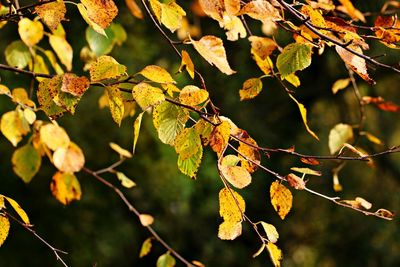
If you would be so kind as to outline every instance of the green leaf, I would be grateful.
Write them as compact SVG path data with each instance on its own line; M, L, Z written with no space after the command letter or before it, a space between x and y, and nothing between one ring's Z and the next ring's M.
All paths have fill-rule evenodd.
M5 48L5 57L8 64L8 65L22 69L23 69L28 65L32 58L28 47L21 41L15 41L13 42Z
M115 43L114 38L115 40L115 35L113 30L110 27L104 30L107 36L102 35L97 32L91 27L87 27L86 32L86 39L88 43L90 48L96 55L97 56L105 55L111 52L113 48Z
M153 115L153 121L154 125L157 130L159 139L165 144L174 145L174 141L176 137L183 129L186 123L189 118L188 112L184 109L169 102L165 101L159 105L154 108Z
M109 102L109 106L112 117L115 122L120 126L121 124L124 112L124 105L121 94L120 90L118 89L118 85L113 85L115 86L107 86L106 89L107 94Z
M53 92L53 86L51 86L51 79L45 79L40 82L38 87L37 96L40 107L40 109L44 111L49 118L55 119L59 117L63 114L65 110L57 105L53 100L57 92Z
M121 24L117 23L112 23L109 28L112 30L115 36L113 42L119 46L127 40L127 34L125 30Z
M143 242L140 252L139 257L141 258L149 254L151 250L152 246L152 242L151 244L152 238L150 238L152 237L148 238Z
M175 266L176 262L174 258L174 257L171 256L169 252L166 252L166 253L160 256L157 261L157 267L171 267Z
M38 171L40 167L41 163L41 157L39 153L30 143L26 145L17 149L13 154L12 158L13 170L25 183L29 183Z
M137 142L139 136L140 130L142 119L144 112L141 112L137 117L134 123L134 134L133 151L133 155L135 152L135 150Z
M282 52L277 58L277 67L282 77L283 78L289 75L294 73L299 70L303 70L311 64L311 49L308 45L295 43L293 43L288 45L284 48Z
M107 56L100 56L95 62L91 64L90 70L90 78L92 82L96 82L111 79L115 79L120 77L125 74L126 70L126 66L119 64L113 57Z
M132 93L133 97L137 103L142 109L143 110L145 110L151 106L157 105L158 104L165 100L165 97L162 90L160 88L154 87L146 83L142 82L133 87Z
M184 158L180 155L179 155L177 164L180 171L184 174L189 176L190 177L195 178L197 172L201 162L203 153L203 149L201 145L200 147L196 153L187 158Z

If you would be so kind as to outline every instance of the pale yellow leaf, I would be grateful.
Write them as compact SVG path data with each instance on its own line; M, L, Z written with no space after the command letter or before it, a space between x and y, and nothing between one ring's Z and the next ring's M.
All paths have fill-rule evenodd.
M304 174L317 176L321 176L322 175L320 171L316 171L309 168L293 167L291 167L291 170Z
M49 42L51 46L60 60L62 64L66 67L68 71L72 71L73 50L71 46L64 37L59 36L55 35L50 35L49 38Z
M332 89L333 94L335 94L339 91L345 89L350 83L350 79L348 78L345 79L340 79L336 81L335 82L332 86L332 87L331 91Z
M372 204L363 198L360 197L356 197L355 202L356 200L359 204L360 202L360 206L363 207L363 208L368 210L372 208Z
M259 249L251 256L254 258L255 258L261 254L266 248L266 245L263 243Z
M160 88L154 87L144 82L142 82L134 86L132 91L133 97L137 103L142 109L144 111L151 106L154 106L159 104L165 100L165 97L162 90Z
M148 214L140 214L140 216L139 216L141 224L146 227L151 225L152 223L153 225L154 220L153 216L152 216Z
M237 164L240 160L238 156L233 155L229 155L224 157L218 167L225 179L235 187L241 189L249 185L250 184L252 179L250 174L245 168L241 166L237 166Z
M53 155L53 163L57 169L63 172L71 173L78 172L84 167L85 162L85 158L83 153L79 146L72 142L70 142L68 147L67 148L63 147L58 147L60 148L56 149Z
M347 124L346 124L341 123L336 125L330 130L329 137L329 147L331 154L333 154L340 150L343 146L346 143L350 142L354 137L353 130L351 126Z
M225 221L224 222L220 224L218 232L218 237L223 240L233 240L242 234L242 224L241 222L237 222Z
M270 255L271 260L275 267L280 267L281 265L281 261L283 258L282 252L276 245L271 242L268 242L266 246L267 249Z
M24 110L24 116L27 122L32 125L36 120L36 113L32 110L28 108Z
M191 40L191 42L199 54L209 63L216 66L220 71L228 75L234 74L236 72L231 69L227 60L226 52L221 39L214 36L209 35L203 37L198 41Z
M92 63L89 72L90 70L90 77L91 81L96 82L111 79L115 79L120 77L126 73L126 66L119 64L113 57L104 55L100 57L96 60L96 61Z
M40 138L41 142L45 144L48 148L54 151L58 149L59 148L66 148L68 147L70 143L70 139L68 135L65 130L61 127L57 125L50 123L45 125L41 126L40 131Z
M0 247L1 247L7 238L7 237L9 233L10 227L10 223L8 217L7 217L0 213Z
M21 110L17 110L15 111L10 111L3 114L1 118L0 127L1 131L6 138L11 142L14 147L16 147L19 142L21 141L23 136L27 134L30 130L29 125L24 116L22 111Z
M121 93L121 92L118 87L118 85L114 85L110 86L106 86L106 92L108 99L108 105L113 119L120 127L125 112L125 108Z
M273 243L276 243L278 241L279 235L279 234L276 229L274 225L265 222L261 222L261 224L266 234L269 241Z
M255 0L249 2L242 7L239 14L242 15L246 14L247 15L254 19L259 20L264 23L272 21L278 21L282 19L282 18L279 13L279 9L275 8L269 1L261 0Z
M168 71L161 67L156 65L149 65L139 72L139 73L148 79L154 82L159 83L173 83L175 84L176 82L172 77Z
M126 188L131 188L137 185L136 184L136 183L129 178L123 173L121 172L116 172L116 174L117 178L121 181L121 185L125 187Z
M39 21L33 21L27 18L22 18L18 23L18 32L22 40L26 45L31 47L37 44L43 37L44 33L44 29L42 23Z
M124 149L117 144L115 143L110 142L112 143L109 143L109 146L116 152L120 155L126 158L130 158L132 157L132 153L125 149Z

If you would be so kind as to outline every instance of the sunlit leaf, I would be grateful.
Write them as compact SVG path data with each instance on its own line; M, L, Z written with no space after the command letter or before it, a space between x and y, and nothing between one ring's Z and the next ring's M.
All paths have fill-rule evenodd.
M89 87L90 86L90 82L89 81L85 76L79 77L77 75L70 73L65 73L63 76L61 91L64 92L71 94L71 95L79 97L83 95Z
M113 57L107 56L100 56L96 61L92 63L89 72L90 70L90 77L91 81L96 82L105 80L110 79L115 79L120 77L125 74L126 70L126 66L119 64Z
M213 130L213 125L208 122L202 119L201 119L195 124L195 128L196 130L199 134L201 138L203 145L206 146L208 145L210 140L211 134Z
M240 222L223 221L219 226L218 233L218 237L223 240L233 240L235 239L242 234L242 223Z
M264 23L273 21L277 21L282 19L279 13L279 10L273 6L270 2L262 0L255 0L247 3L241 9L239 14L241 15L245 14L249 16L254 19L262 21Z
M119 91L118 85L113 85L115 86L107 86L106 88L106 92L108 99L108 103L113 120L120 126L123 118L124 112L124 105L120 90Z
M128 8L132 14L134 16L139 19L143 19L144 17L142 12L139 6L138 5L135 1L136 0L125 0L125 2Z
M268 242L266 246L267 250L268 250L271 260L275 267L280 267L281 265L281 261L283 258L282 252L276 245L271 242Z
M5 52L5 57L8 64L8 65L23 69L26 67L31 60L31 55L28 47L21 41L15 41L6 47Z
M121 185L125 187L126 188L131 188L137 185L136 184L136 183L129 178L123 173L121 172L116 172L116 174L117 178L121 181Z
M219 207L220 207L219 211L220 215L224 220L224 221L233 222L241 222L243 217L242 215L245 211L246 206L244 200L238 193L231 189L231 190L224 188L220 190L219 195Z
M291 43L285 47L281 53L277 58L276 64L281 76L284 77L294 73L297 71L302 70L310 66L311 62L311 49L308 45L295 43Z
M220 165L218 166L221 172L225 179L235 187L241 189L249 185L250 184L252 179L250 174L245 168L241 166L237 166L238 162L240 161L239 157L238 157L234 155L226 155L222 160Z
M201 140L199 135L197 131L193 128L185 128L178 134L175 140L174 144L176 152L178 153L182 160L184 160L196 154L198 150L202 147L201 144Z
M7 112L2 115L0 125L0 129L4 136L11 142L13 146L17 146L17 144L21 141L23 136L27 134L30 130L29 125L24 116L22 111L20 110L14 110L16 111L11 111Z
M159 83L176 83L176 82L172 77L168 71L161 67L156 65L148 65L138 73L142 75L146 78L154 82Z
M89 16L87 8L81 3L80 3L78 4L77 5L78 9L82 17L90 27L91 27L97 32L102 35L107 36L105 32L103 27L94 22Z
M265 222L261 222L261 224L266 234L269 241L273 243L276 243L279 237L279 234L276 229L274 225Z
M12 158L13 170L25 183L29 183L39 170L41 163L41 155L31 144L27 144L19 148L13 153Z
M378 29L375 31L375 35L379 38L381 42L391 48L399 48L400 42L400 23L396 17L394 16L378 16L375 21L375 25Z
M291 173L285 177L289 185L297 190L304 190L306 185L304 180L296 175L292 173Z
M77 172L78 172L84 167L85 159L84 155L82 151L79 146L72 142L70 142L68 147L67 148L63 147L56 149L53 155L53 163L58 170L62 172L72 173Z
M296 172L298 172L304 174L317 176L321 176L322 175L320 171L316 171L309 168L292 167L290 169Z
M203 37L198 41L191 40L191 42L199 54L209 63L216 66L220 71L228 75L234 74L236 72L231 69L227 60L225 49L223 43L221 39L214 36L209 35Z
M366 20L363 14L359 10L355 8L351 1L352 0L339 0L339 2L344 6L342 6L339 8L338 9L348 14L351 18L355 20L359 20L365 23L366 21Z
M5 197L4 195L5 198L12 207L16 213L17 213L20 218L26 225L30 225L30 221L28 216L27 214L18 203L13 199L9 197Z
M350 83L350 79L348 78L344 79L340 79L336 81L335 82L332 86L332 90L333 94L335 94L339 91L345 89Z
M56 93L51 85L52 82L51 79L43 79L39 84L37 94L38 101L41 109L45 112L47 116L54 119L62 115L65 110L57 105L56 104L53 100L53 99L56 95Z
M242 142L239 142L238 153L239 151L238 156L241 160L241 165L250 173L252 173L256 171L258 167L257 164L260 164L261 158L260 153L257 148L258 146L256 142L253 138L249 137L246 138L241 138Z
M111 27L106 28L104 31L106 35L101 34L97 32L91 27L87 27L85 34L86 39L90 48L95 54L95 55L100 56L108 54L111 52L115 44L115 34Z
M64 37L59 36L55 35L50 35L49 37L49 41L51 46L60 60L62 64L66 67L68 71L72 71L73 50L71 46Z
M307 118L307 110L304 106L304 105L299 102L290 94L289 93L290 98L296 103L299 109L303 122L303 123L306 128L306 129L310 135L314 137L315 139L319 140L319 137L309 128Z
M8 236L10 228L10 223L8 217L5 216L0 213L0 247L3 245Z
M399 112L400 110L400 106L390 101L385 101L385 99L381 97L375 97L367 96L363 96L362 99L362 103L365 104L372 104L374 105L381 110L389 112Z
M252 256L254 258L258 257L266 248L265 244L263 243L261 246Z
M179 97L180 102L183 104L191 106L195 106L204 103L209 98L209 94L208 91L204 90L192 85L188 85L183 88L180 92Z
M80 184L78 180L74 174L68 173L57 172L53 177L50 185L50 189L54 197L60 202L65 205L67 205L75 200L80 200L82 194Z
M39 21L33 21L28 18L22 18L18 23L18 32L22 40L26 45L31 47L35 45L43 38L44 34L44 29L42 23Z
M151 250L152 246L152 238L147 238L143 243L140 250L139 257L141 258L149 254Z
M70 144L70 139L68 135L63 128L55 124L49 123L50 124L43 125L40 129L40 136L41 142L45 144L48 148L54 151L58 149L59 148L67 148Z
M192 79L194 79L195 70L194 69L194 65L188 53L184 50L182 50L182 59L181 64L179 70L180 73L184 67Z
M154 106L158 104L159 104L165 100L165 96L160 88L154 87L147 83L143 82L141 82L133 87L132 93L133 97L137 103L142 109L143 110L147 110L150 106Z
M159 267L174 267L176 263L176 262L175 258L171 256L169 252L166 252L166 253L160 256L157 260L156 266Z
M165 101L158 105L154 108L153 115L153 121L154 125L157 130L159 139L164 143L171 145L173 145L176 137L183 129L189 117L188 112L180 107L169 102Z
M378 210L374 213L380 216L384 217L391 220L392 219L394 218L394 213L388 210L384 209L380 209Z
M227 145L229 141L231 130L231 126L229 122L225 121L223 121L223 122L214 128L210 136L210 145L213 150L217 153L218 157L220 157L223 151Z
M184 174L192 178L195 178L199 167L200 166L203 154L203 149L201 145L200 147L195 154L194 154L189 157L185 158L180 155L179 154L177 164L179 169L183 174Z
M152 223L153 225L154 220L153 216L152 216L148 214L140 214L140 216L139 216L141 224L146 227L151 225Z
M126 158L132 158L132 153L125 149L124 149L117 144L115 143L110 142L112 143L109 143L109 146L116 152L120 155Z
M239 92L240 98L241 101L246 100L252 99L256 97L261 91L263 86L261 79L257 78L250 78L244 82L242 88Z
M117 15L118 13L118 9L113 0L81 0L82 4L86 7L88 16L91 20L102 28L104 29L108 27L113 20Z
M271 203L275 210L278 214L282 220L284 219L289 212L292 206L292 203L293 197L289 189L288 189L278 181L274 181L271 185L270 190Z
M329 147L331 154L333 154L340 150L343 146L346 143L350 142L353 138L353 130L351 126L346 124L341 123L336 125L331 129L331 130L329 134Z
M66 7L64 1L55 1L57 2L53 2L41 5L35 7L35 11L38 15L51 30L56 30L61 21L64 20L65 15L66 11Z

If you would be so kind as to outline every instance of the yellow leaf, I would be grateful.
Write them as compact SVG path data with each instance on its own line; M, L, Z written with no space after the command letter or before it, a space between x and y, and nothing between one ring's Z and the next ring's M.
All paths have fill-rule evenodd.
M3 210L1 209L5 208L4 196L2 195L0 195L0 210Z
M0 213L0 247L2 246L6 239L8 235L10 227L10 223L8 217L5 216Z
M86 7L87 11L88 18L92 19L91 20L102 28L105 29L109 26L118 13L118 9L113 0L81 0L81 3Z
M345 63L356 73L363 79L367 82L371 84L375 84L375 81L369 77L367 70L366 60L354 54L339 46L336 46L336 51ZM351 44L347 47L353 51L360 53L358 54L363 54L363 52L360 46Z
M21 141L23 136L27 134L30 130L29 125L24 116L22 111L18 110L14 111L10 111L6 113L3 114L1 118L0 127L1 131L6 138L11 142L14 147L16 147L19 142Z
M239 14L242 15L246 14L247 15L254 19L259 20L264 23L282 20L282 19L279 13L279 10L273 6L270 2L262 0L256 0L248 2L242 9L241 9Z
M182 50L182 58L181 64L180 66L179 71L180 73L185 66L186 70L192 79L194 79L194 65L188 53L184 50Z
M224 9L224 1L222 0L199 0L199 1L201 8L204 12L206 14L210 17L218 21L221 21Z
M60 36L54 35L50 35L49 38L49 42L51 46L60 60L62 64L66 67L68 71L71 71L72 67L73 54L73 50L69 43L67 42L65 38Z
M218 237L223 240L233 240L242 234L242 224L241 222L237 222L225 221L224 222L220 224L218 232Z
M119 91L118 85L113 85L111 86L107 86L106 88L106 92L108 99L108 104L113 119L120 127L124 114L125 108L120 90Z
M293 73L290 74L284 77L285 80L291 84L296 87L299 87L301 83L299 78Z
M366 20L363 14L357 9L354 6L350 0L339 0L339 2L343 5L342 8L337 8L344 12L348 14L352 19L356 20L360 20L365 23L366 21Z
M30 225L30 221L28 215L26 213L16 201L11 198L4 196L5 198L12 207L14 210L19 216L24 223L29 226Z
M104 55L104 56L99 57L96 61L92 63L89 72L90 70L90 78L92 82L97 82L110 79L115 79L120 77L126 73L126 66L119 64L113 57Z
M162 90L156 87L154 87L144 82L142 82L134 86L132 91L133 97L137 103L142 109L143 110L147 110L150 106L154 106L158 104L159 104L165 100L165 97Z
M266 234L269 241L273 243L276 243L279 237L279 234L276 229L274 225L266 223L267 222L261 222L261 224Z
M134 135L133 148L132 152L134 155L136 146L140 131L141 123L144 112L141 112L137 117L134 123Z
M256 97L261 91L263 86L261 79L257 78L250 78L244 82L242 87L239 91L240 99L240 101L252 99Z
M70 73L65 73L63 76L61 91L64 92L68 93L74 96L81 97L86 91L89 88L90 84L89 80L84 76L80 77L74 74Z
M305 15L310 18L311 23L317 27L322 28L327 28L327 26L324 18L321 13L311 7L312 6L307 5L303 5L301 9L301 12ZM323 30L321 30L321 33L326 34L327 34L327 31Z
M260 164L261 158L260 154L257 148L258 146L255 140L252 138L248 136L247 138L241 138L241 140L245 142L239 142L239 146L238 149L239 153L238 156L241 160L241 166L243 166L250 173L252 173L256 171L258 167L256 163ZM250 160L254 162L252 162L248 161Z
M203 145L206 146L209 144L211 134L213 130L213 126L208 122L202 119L199 119L195 125L195 128L197 132L198 132L201 138Z
M203 37L198 41L191 40L191 42L199 54L209 63L216 66L220 71L228 75L234 74L236 72L231 69L227 60L225 49L223 43L221 39L214 36L209 35Z
M132 158L132 155L130 151L129 153L129 151L122 148L117 144L115 143L109 143L109 146L116 152L120 155L126 158Z
M241 189L249 185L250 184L252 179L250 174L245 168L241 166L237 166L237 164L240 160L237 156L233 155L227 155L222 159L221 164L217 166L220 170L225 179L235 187Z
M302 104L295 99L291 94L289 94L290 98L296 103L299 109L302 119L307 131L309 132L311 136L312 136L316 139L319 140L319 137L309 128L307 120L307 111L303 104Z
M0 84L0 95L3 94L9 95L11 94L9 88L7 86Z
M68 147L70 143L70 139L68 135L63 128L57 125L50 123L45 125L41 126L40 131L40 138L41 142L45 144L48 148L54 151L58 149L59 148L66 148Z
M340 79L336 81L335 82L332 86L332 87L331 91L332 89L333 94L335 94L339 91L345 89L350 83L350 79L348 78L345 79Z
M346 143L350 142L354 137L353 130L351 126L347 124L346 124L341 123L336 125L330 130L329 137L329 147L331 154L333 154L340 150L343 146Z
M38 15L45 23L51 30L56 30L61 21L64 20L65 15L66 11L66 7L64 1L57 1L55 2L49 3L38 6L35 7L35 10Z
M176 82L171 76L168 71L161 67L156 65L149 65L139 72L139 73L148 79L154 82L159 83L173 83L175 84Z
M140 216L139 216L141 224L146 227L151 225L152 223L153 225L154 220L153 216L152 216L148 214L140 214Z
M82 194L80 185L78 180L74 174L68 173L57 172L53 177L50 185L50 189L54 197L60 202L65 205L67 205L71 202L75 200L80 200Z
M364 132L361 134L366 136L365 137L371 142L378 145L383 145L383 143L379 138L372 134L368 132Z
M84 167L85 159L84 155L81 149L75 143L71 142L67 148L63 147L56 149L53 155L53 163L57 169L63 172L71 173L78 172Z
M78 9L82 17L90 27L91 27L98 33L104 36L107 36L104 30L101 26L97 24L92 20L89 18L88 11L85 6L81 3L80 3L78 4L77 5Z
M183 104L191 106L195 106L204 103L209 98L209 94L207 90L201 89L196 86L190 85L188 85L183 88L180 92L179 97L180 102Z
M44 58L42 56L35 54L37 55L34 55L33 59L34 60L29 63L29 69L37 73L49 74L50 73L45 61L44 62ZM44 79L46 79L42 77L36 77L36 78L39 82L43 80Z
M20 36L22 40L26 45L31 47L37 44L43 37L44 33L44 29L42 23L39 21L33 21L27 18L22 18L18 23L18 31Z
M240 9L240 0L224 0L224 3L225 9L228 15L236 16L239 13Z
M149 254L151 250L152 246L152 242L151 244L152 238L148 238L143 242L140 252L139 257L141 258Z
M162 3L158 0L150 0L150 5L158 21L168 28L171 32L174 32L182 26L182 19L186 14L186 12L173 0Z
M289 189L288 189L278 181L274 181L271 185L270 189L270 193L271 203L274 208L277 212L278 214L281 218L283 220L289 212L292 206L292 202L293 198L291 193Z
M220 190L219 195L219 204L220 208L219 211L220 215L224 220L225 221L234 223L243 221L242 220L242 216L245 211L245 202L244 200L238 193L231 189L231 190L224 188Z
M312 175L316 176L320 176L322 175L320 171L316 171L309 168L292 167L291 166L291 170L304 174Z
M275 267L280 267L281 265L281 261L283 257L282 252L276 245L271 242L268 242L266 246L267 249L270 255L271 260Z
M120 172L116 172L117 178L121 181L121 185L125 187L126 188L131 188L137 185L136 184L136 183L127 177L124 173Z
M359 202L361 204L359 205L363 207L363 208L368 210L372 208L372 204L366 200L360 197L356 197L355 201Z
M134 16L139 19L143 19L144 17L142 12L140 8L135 1L136 0L125 0L125 2L128 8L132 14Z
M239 39L240 36L240 38L244 38L248 35L247 34L246 30L242 22L238 17L234 16L230 16L225 14L223 17L223 21L219 23L221 28L222 26L226 31L227 39L231 41L235 41Z
M251 36L248 38L251 43L251 52L253 55L257 55L259 56L261 60L265 60L266 58L270 56L277 47L277 46L276 42L272 39L271 38L254 36Z
M178 153L182 160L184 160L191 157L196 154L201 147L201 140L199 135L195 129L193 128L185 128L179 133L175 139L174 144L176 152Z
M213 151L217 153L218 157L220 157L222 152L223 152L229 141L231 131L231 127L230 123L226 121L222 121L219 125L214 128L210 136L210 145L213 150Z

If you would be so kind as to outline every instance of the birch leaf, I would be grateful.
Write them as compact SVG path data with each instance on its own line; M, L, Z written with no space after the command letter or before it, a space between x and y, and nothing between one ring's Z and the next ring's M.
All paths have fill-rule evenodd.
M10 223L8 217L4 216L5 215L0 214L0 247L4 244L5 240L6 240L9 233L10 227Z
M53 177L50 185L50 189L54 197L60 202L65 205L67 205L75 200L80 200L82 194L80 184L78 180L74 174L68 173L57 172Z
M13 170L25 183L29 183L39 170L41 163L41 157L39 152L30 144L27 144L19 148L13 153L12 158Z
M307 110L304 106L304 105L299 102L290 94L289 93L290 98L296 103L299 109L304 125L311 136L312 136L316 139L319 140L319 137L309 128L307 118Z
M135 152L135 150L137 142L139 136L140 130L142 119L144 112L141 112L137 117L134 123L134 137L132 153L133 155Z
M271 203L275 210L281 218L283 220L289 212L292 206L292 202L293 198L291 193L289 189L288 189L278 181L274 181L271 185L270 190Z

